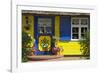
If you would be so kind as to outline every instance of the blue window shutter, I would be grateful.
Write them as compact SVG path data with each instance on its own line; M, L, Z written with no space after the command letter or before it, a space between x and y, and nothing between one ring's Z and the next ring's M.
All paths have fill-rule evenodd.
M71 40L71 16L61 16L60 19L60 40L64 41L69 40Z

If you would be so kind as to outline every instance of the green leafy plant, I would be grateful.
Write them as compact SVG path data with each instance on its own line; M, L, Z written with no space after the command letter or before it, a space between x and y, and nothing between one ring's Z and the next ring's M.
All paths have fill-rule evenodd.
M53 35L52 39L51 44L52 42L52 47L55 47L57 40Z
M32 54L32 49L30 45L28 44L31 44L32 40L31 36L26 32L24 30L22 33L22 62L27 62L28 60L27 56Z
M83 40L80 40L80 44L81 46L80 50L85 57L86 55L88 59L90 56L90 33L88 32L87 31Z

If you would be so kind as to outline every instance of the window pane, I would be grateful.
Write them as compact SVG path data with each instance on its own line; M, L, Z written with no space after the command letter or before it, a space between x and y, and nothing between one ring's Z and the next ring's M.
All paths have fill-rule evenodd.
M73 27L72 30L72 39L79 39L79 28L77 27Z
M87 27L82 27L81 30L81 38L84 39L87 31Z
M78 34L78 30L79 32L78 27L73 27L72 31L74 35L75 34Z
M81 25L87 25L88 23L88 19L81 19Z
M51 26L52 22L53 21L49 18L39 18L38 20L38 24L43 26L43 25L47 26Z
M84 35L87 31L87 27L82 27L81 29L81 33L84 33Z
M81 39L84 39L85 38L85 34L81 34Z
M73 34L72 37L72 39L78 39L79 38L78 34Z
M52 34L52 33L51 29L52 31L51 27L46 27L46 32L44 33L51 34Z
M79 19L72 19L72 24L75 25L79 25Z
M44 32L44 28L43 27L39 27L38 30L39 30L38 33L43 34Z
M41 34L52 34L52 22L51 18L38 18L38 33Z

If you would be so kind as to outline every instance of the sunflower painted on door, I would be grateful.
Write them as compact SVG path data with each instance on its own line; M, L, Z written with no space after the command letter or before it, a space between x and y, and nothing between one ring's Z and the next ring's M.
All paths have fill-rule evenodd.
M38 46L40 51L50 51L51 47L51 37L49 36L40 36L39 39L39 45Z

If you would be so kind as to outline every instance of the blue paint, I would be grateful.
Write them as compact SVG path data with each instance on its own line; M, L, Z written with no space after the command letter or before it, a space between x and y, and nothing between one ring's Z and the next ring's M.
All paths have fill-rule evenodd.
M46 52L42 51L39 51L35 52L35 55L52 55L52 53L48 51Z
M38 33L38 18L51 18L52 20L52 33L50 34L42 34L45 35L54 36L54 16L34 16L34 36L35 42L35 46L37 50L35 51L35 55L51 55L53 53L49 52L39 51L38 49L38 45L39 41L38 43L39 39L38 41L39 36L40 36L42 35Z
M34 19L35 17L34 22L34 35L35 43L35 47L38 48L38 34L37 36L38 31L36 30L38 30L37 25L37 17L35 15Z
M67 41L71 39L71 38L66 36L64 37L60 37L60 40L63 41Z
M60 19L60 40L63 41L70 40L71 38L71 16L61 16Z

